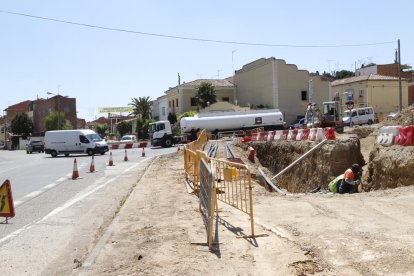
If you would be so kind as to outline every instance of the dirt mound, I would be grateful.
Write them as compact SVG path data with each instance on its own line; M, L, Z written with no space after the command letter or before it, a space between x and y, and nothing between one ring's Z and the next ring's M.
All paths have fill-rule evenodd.
M365 162L361 153L359 139L353 137L343 140L328 141L313 153L305 158L285 173L276 179L277 185L289 192L295 193L308 192L317 188L327 189L327 184L334 178L345 171L351 164L356 163L363 165ZM256 155L261 164L269 170L274 175L281 171L316 145L314 142L306 141L280 141L276 143L269 142L257 143L252 144L256 151Z
M412 105L404 109L394 117L392 118L388 118L382 122L382 125L386 126L391 125L402 125L400 126L414 125L414 105Z
M362 181L367 184L364 186L364 190L368 191L373 190L393 188L404 186L414 185L413 181L414 177L414 147L406 147L395 145L389 147L377 146L371 151L369 158L368 173L367 177Z
M346 128L344 132L348 134L355 134L360 139L362 139L367 137L372 133L376 134L374 133L378 132L378 127L374 126L355 126L351 128Z

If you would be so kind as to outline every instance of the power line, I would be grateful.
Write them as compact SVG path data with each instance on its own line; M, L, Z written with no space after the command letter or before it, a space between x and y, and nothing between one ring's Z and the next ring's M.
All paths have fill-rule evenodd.
M137 31L117 28L100 26L96 25L75 22L45 17L33 15L0 10L0 13L8 14L27 17L43 20L86 27L105 30L129 33L150 36L165 38L194 41L215 43L240 45L251 46L279 47L294 48L333 48L354 47L371 46L387 44L395 43L396 41L377 42L371 43L348 44L328 45L306 45L284 44L255 43L249 42L219 40L199 38L178 36Z

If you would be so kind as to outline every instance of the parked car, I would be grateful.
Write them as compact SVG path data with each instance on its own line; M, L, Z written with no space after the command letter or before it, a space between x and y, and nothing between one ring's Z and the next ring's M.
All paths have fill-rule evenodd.
M300 118L302 119L298 119L292 123L289 127L292 128L299 128L303 127L303 126L305 122L305 118Z
M34 141L30 140L26 145L26 150L27 154L35 152L40 152L38 153L44 152L44 145L42 141Z
M137 140L136 135L124 135L121 139L120 141L123 142L137 142Z

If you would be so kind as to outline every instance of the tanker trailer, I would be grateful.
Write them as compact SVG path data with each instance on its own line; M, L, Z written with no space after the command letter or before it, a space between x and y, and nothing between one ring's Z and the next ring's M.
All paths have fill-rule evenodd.
M180 126L183 133L205 129L210 132L216 133L223 131L242 130L263 127L267 130L282 129L285 124L283 118L283 114L277 109L271 109L267 110L258 110L243 112L228 112L206 113L197 114L195 117L185 117L180 120Z

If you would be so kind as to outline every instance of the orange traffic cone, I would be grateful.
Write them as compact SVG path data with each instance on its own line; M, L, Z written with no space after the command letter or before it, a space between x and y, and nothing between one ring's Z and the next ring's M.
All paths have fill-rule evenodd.
M73 170L72 179L74 180L78 178L79 176L77 164L76 157L74 160Z
M113 166L114 164L113 163L112 152L110 152L110 154L108 166Z
M145 149L146 148L142 147L142 157L145 157Z
M89 173L93 173L95 171L94 162L94 156L92 156L92 159L89 171L91 172Z
M124 161L128 161L127 151L125 148L125 152Z

